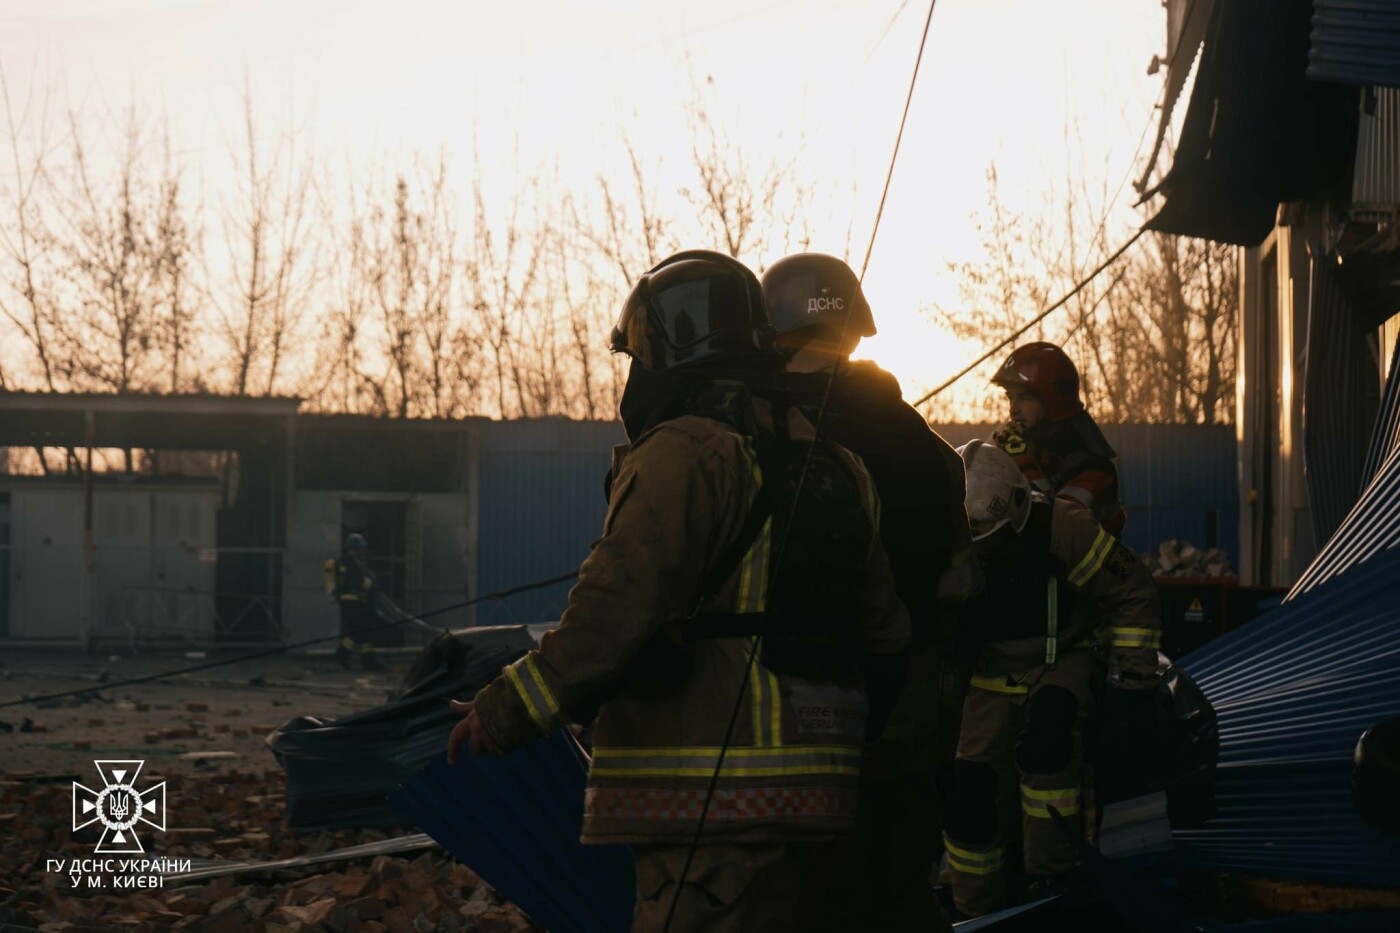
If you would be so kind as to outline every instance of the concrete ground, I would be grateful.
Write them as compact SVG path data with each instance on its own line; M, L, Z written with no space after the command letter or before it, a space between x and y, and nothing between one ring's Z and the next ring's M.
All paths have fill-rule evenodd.
M183 650L133 655L11 647L0 649L0 704L77 689L92 691L86 696L0 706L0 776L34 772L91 775L93 758L140 758L167 774L277 768L276 762L265 743L266 734L286 720L305 715L332 719L377 706L389 699L412 655L385 656L385 672L344 671L330 655L275 655L141 684L121 685L120 681L240 656L250 651L211 651L189 658Z

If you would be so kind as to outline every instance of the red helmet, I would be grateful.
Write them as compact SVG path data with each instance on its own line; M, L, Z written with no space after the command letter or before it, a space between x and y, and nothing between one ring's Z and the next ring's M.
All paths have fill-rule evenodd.
M1046 418L1051 421L1064 420L1083 410L1084 405L1079 396L1079 377L1076 367L1060 347L1048 342L1033 342L1015 349L994 376L992 382L1004 388L1015 386L1035 391L1044 406Z

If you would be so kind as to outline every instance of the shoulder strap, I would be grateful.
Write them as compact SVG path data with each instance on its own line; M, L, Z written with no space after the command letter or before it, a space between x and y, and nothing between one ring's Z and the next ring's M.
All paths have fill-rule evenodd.
M703 580L700 594L692 608L690 618L695 618L703 604L714 596L740 565L770 517L774 514L775 503L774 485L782 481L786 470L786 455L789 439L787 431L787 405L780 401L774 401L773 408L775 432L759 430L752 435L761 474L760 486L743 524L735 538L719 556Z

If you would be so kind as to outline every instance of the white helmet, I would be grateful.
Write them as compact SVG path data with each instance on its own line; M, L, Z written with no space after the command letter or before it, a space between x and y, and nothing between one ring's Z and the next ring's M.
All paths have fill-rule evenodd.
M1024 528L1030 513L1031 491L1029 482L1011 457L997 446L975 439L957 449L966 467L966 508L974 542L986 538L1009 523L1017 534Z

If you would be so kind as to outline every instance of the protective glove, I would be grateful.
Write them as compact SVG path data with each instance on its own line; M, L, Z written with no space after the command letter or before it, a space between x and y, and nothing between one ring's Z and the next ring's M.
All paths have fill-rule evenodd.
M1025 454L1034 457L1031 442L1027 436L1027 430L1022 422L1011 420L993 433L993 439L997 446L1015 458Z

